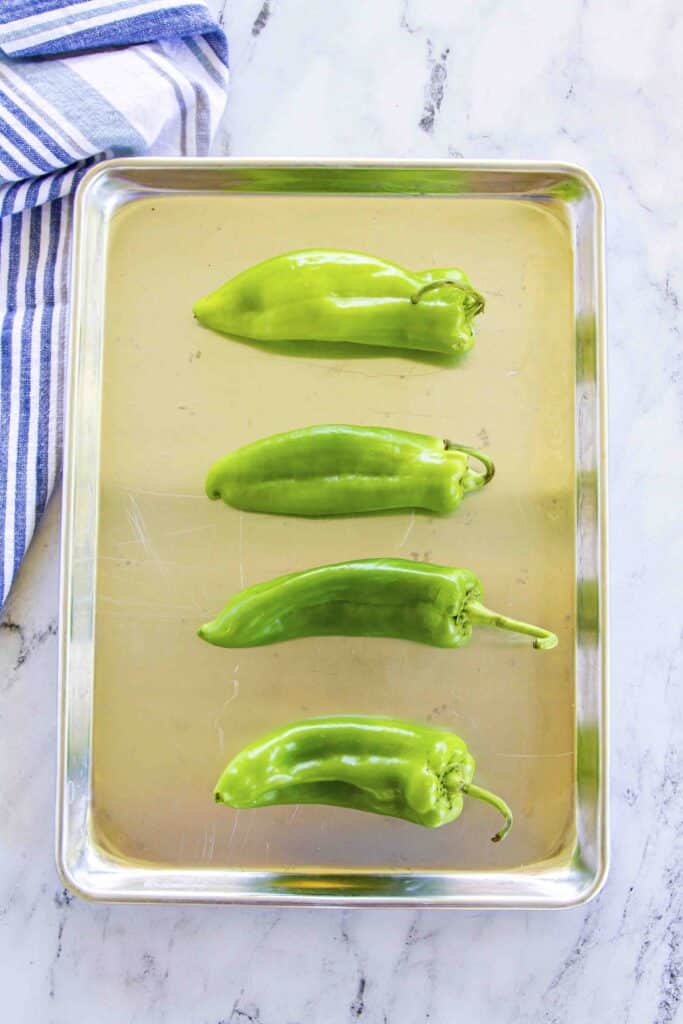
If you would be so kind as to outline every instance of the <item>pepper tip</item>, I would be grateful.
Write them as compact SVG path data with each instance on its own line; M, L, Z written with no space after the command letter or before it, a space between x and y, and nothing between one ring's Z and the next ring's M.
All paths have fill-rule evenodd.
M558 637L554 634L550 633L548 636L540 638L535 638L533 641L533 648L539 650L551 650L558 646Z
M491 838L492 843L498 843L502 841L507 835L512 827L513 821L511 816L506 819L505 823L501 829L493 836Z

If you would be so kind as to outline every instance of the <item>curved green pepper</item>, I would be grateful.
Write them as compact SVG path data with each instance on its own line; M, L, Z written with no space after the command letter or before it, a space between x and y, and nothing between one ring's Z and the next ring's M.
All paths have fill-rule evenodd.
M342 515L401 509L418 509L446 515L455 510L465 494L483 487L494 475L494 465L487 456L472 449L432 436L385 428L342 425L318 425L271 436L244 446L217 461L210 469L206 482L206 494L242 510L302 516ZM469 468L470 455L484 465L484 473Z
M481 583L469 570L393 558L361 560L319 567L289 574L248 587L233 597L214 620L202 626L198 632L200 637L213 644L224 647L253 647L304 637L329 635L397 638L448 648L462 647L470 639L473 623L491 625L532 636L534 648L547 650L557 646L557 637L545 629L511 619L491 611L480 603Z
M414 273L390 262L354 252L318 249L286 253L248 268L193 305L193 313L203 325L223 333L266 342L295 341L343 342L432 351L448 354L470 350L474 342L472 321L484 308L484 298L475 291L464 272L456 268L438 268Z
M463 796L470 796L493 805L505 818L505 825L491 839L495 842L502 840L512 827L512 812L501 798L472 784L475 763L463 740L451 733L409 722L380 717L333 716L296 722L274 731L246 747L231 760L217 782L213 795L216 801L239 809L288 804L325 804L392 816L434 829L457 818L463 809Z

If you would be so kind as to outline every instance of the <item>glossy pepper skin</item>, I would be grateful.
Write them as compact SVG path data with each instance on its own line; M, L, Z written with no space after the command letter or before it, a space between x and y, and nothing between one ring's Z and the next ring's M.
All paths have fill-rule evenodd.
M345 425L318 425L271 436L244 446L220 459L211 467L206 480L206 493L211 500L220 498L229 505L248 511L301 516L334 516L402 509L421 509L445 516L457 508L465 494L483 487L494 475L493 463L484 454L433 436L386 428ZM484 465L483 474L469 467L470 455Z
M314 568L289 574L246 588L231 599L215 619L199 628L199 636L213 644L224 647L254 647L305 637L332 635L339 636L388 637L418 642L444 648L459 648L470 640L473 623L486 624L532 636L534 647L545 650L556 646L558 637L544 629L505 617L489 610L480 603L481 583L470 570L394 558L353 561Z
M288 804L325 804L396 817L433 829L456 819L463 809L463 798L466 794L491 804L505 816L505 826L492 838L495 843L505 837L513 822L510 810L501 798L472 784L475 763L463 740L454 734L410 722L381 717L332 716L299 721L276 730L244 748L226 767L215 786L214 800L238 809Z
M361 343L367 345L432 351L444 354L464 352L473 347L473 318L484 309L484 298L475 291L464 272L457 268L437 268L414 273L385 260L353 252L317 249L293 252L274 257L245 270L193 305L193 313L202 324L219 332L264 342L307 341Z

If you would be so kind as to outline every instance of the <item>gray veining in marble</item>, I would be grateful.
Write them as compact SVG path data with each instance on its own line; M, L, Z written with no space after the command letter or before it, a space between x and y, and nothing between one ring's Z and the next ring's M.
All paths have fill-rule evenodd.
M319 3L302 0L233 0L222 13L231 43L233 85L220 148L234 155L545 158L583 163L596 175L605 192L608 220L613 712L613 849L611 877L598 899L582 909L560 912L255 911L220 908L93 906L64 892L56 876L52 854L55 756L58 503L52 502L0 623L0 979L5 1014L12 1023L183 1024L402 1024L483 1021L504 1024L669 1024L683 1017L681 589L683 562L681 451L681 342L683 183L682 75L683 21L678 0L564 0L478 0L371 0Z

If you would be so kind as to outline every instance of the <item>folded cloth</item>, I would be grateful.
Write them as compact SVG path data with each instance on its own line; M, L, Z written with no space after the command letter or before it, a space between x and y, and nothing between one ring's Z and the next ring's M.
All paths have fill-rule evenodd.
M226 103L227 47L225 37L202 2L173 3L168 0L6 0L0 7L0 607L5 599L58 476L61 454L64 345L68 319L70 240L73 191L89 167L103 158L135 154L207 155Z

